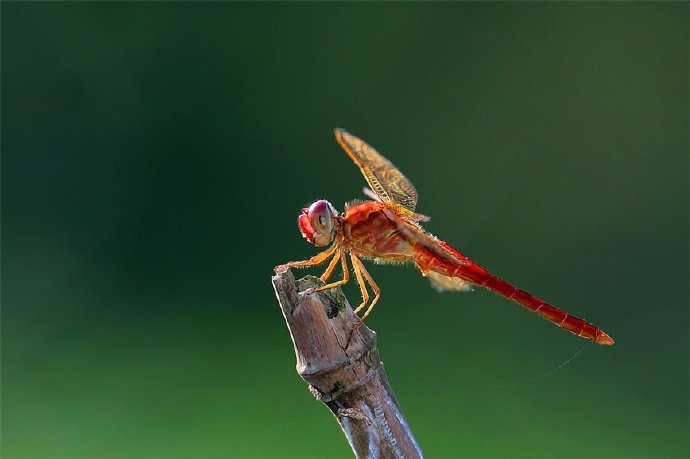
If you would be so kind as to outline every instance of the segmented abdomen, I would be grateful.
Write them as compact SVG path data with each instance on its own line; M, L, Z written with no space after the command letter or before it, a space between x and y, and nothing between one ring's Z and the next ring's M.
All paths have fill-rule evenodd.
M439 252L420 245L416 247L415 261L423 272L428 271L434 271L450 277L457 277L482 287L487 288L502 296L519 304L555 324L577 335L594 341L599 344L612 345L613 341L604 331L582 319L571 315L520 289L496 276L470 260L465 256L443 241L437 242L446 252L446 256L439 256Z

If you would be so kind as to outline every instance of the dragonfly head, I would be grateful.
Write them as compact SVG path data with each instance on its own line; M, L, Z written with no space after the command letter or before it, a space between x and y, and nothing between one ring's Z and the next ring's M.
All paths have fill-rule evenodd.
M326 246L332 242L338 229L338 213L328 201L324 200L318 200L312 204L307 208L303 208L298 220L299 229L304 238L311 243L317 246Z

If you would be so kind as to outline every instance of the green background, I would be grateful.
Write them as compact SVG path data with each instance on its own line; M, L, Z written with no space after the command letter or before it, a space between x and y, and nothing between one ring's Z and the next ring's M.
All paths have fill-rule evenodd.
M299 236L295 220L301 207L323 197L337 205L362 196L363 177L331 137L333 127L344 127L374 145L412 179L420 193L419 211L434 217L425 227L500 276L603 328L618 342L611 348L596 346L563 331L491 293L437 294L413 268L368 265L384 294L371 321L392 386L422 448L429 457L624 458L684 457L688 449L688 9L687 3L352 4L2 3L2 195L3 199L2 458L352 457L333 415L311 396L294 370L294 353L269 280L275 265L317 253ZM356 285L344 289L353 303L360 299Z

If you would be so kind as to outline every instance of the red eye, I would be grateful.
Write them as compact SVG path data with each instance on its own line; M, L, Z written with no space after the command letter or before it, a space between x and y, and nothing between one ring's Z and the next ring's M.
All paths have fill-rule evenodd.
M329 203L324 200L319 200L312 204L308 210L308 214L313 228L318 232L330 232L332 228L332 221Z
M301 233L309 242L317 246L324 246L330 243L336 235L337 213L328 201L322 200L318 200L311 205L308 209L303 209L303 213L299 217L298 222Z

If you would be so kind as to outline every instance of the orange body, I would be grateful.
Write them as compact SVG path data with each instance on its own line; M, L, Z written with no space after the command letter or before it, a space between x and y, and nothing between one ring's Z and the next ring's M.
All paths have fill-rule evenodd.
M376 259L377 261L400 262L413 261L415 250L415 245L405 230L405 224L400 218L396 218L384 204L378 202L370 201L347 207L341 221L343 238L343 248L365 258Z
M424 231L419 225L400 217L382 203L370 201L348 207L341 220L342 230L342 248L362 257L382 262L413 262L424 275L434 272L446 277L459 279L488 289L527 308L555 324L579 336L590 339L600 344L613 344L613 340L599 328L543 301L492 274L446 243L437 239Z

